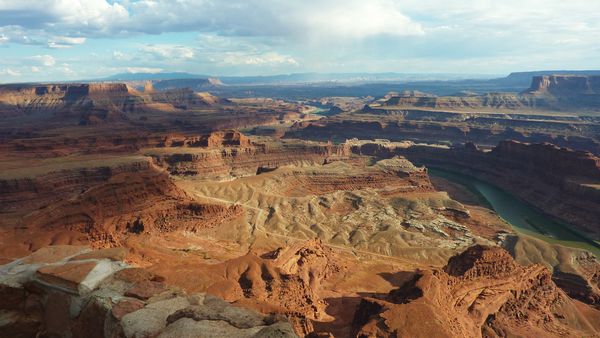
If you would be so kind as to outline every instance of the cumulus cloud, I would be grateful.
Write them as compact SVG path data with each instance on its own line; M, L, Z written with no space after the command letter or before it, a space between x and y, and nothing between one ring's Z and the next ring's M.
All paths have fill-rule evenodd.
M150 55L152 55L156 58L160 60L186 59L190 59L194 58L194 49L190 47L178 45L174 45L160 44L161 45L149 44L151 45L146 45L140 48L141 51Z
M21 75L22 74L18 71L13 70L9 68L5 68L5 69L0 70L0 75L6 75L12 77L20 77Z
M224 35L251 36L273 36L298 37L331 35L335 37L360 38L382 34L402 35L417 35L423 33L420 24L410 19L393 0L326 0L283 1L275 0L237 0L223 1L191 0L174 2L169 0L110 1L102 0L47 0L42 7L38 1L28 0L17 1L0 0L0 20L3 26L13 26L38 34L57 34L66 32L70 35L101 36L127 35L133 33L146 33L153 34L184 31L215 32ZM50 45L57 46L70 45L55 41Z
M113 59L119 61L130 61L132 58L129 54L121 52L122 51L113 51L112 56Z
M41 66L50 67L54 66L56 64L56 60L53 56L49 55L36 55L28 58L30 60Z
M11 25L35 29L44 28L51 29L54 27L59 30L63 28L77 28L82 31L102 30L121 23L126 22L129 16L127 9L118 2L110 3L104 0L46 0L42 3L36 0L21 0L17 1L9 0L0 0L0 22L7 26Z
M243 65L256 66L269 65L273 66L278 65L287 65L298 66L299 64L294 58L288 55L283 55L273 52L267 52L269 53L259 54L231 53L226 53L220 63L227 65Z
M19 44L33 45L38 56L56 53L42 48L63 49L55 54L63 58L71 54L71 68L96 75L100 69L121 71L129 67L213 73L254 71L267 73L293 71L390 71L499 72L540 68L599 68L600 52L597 42L600 31L600 1L578 0L469 0L459 1L437 0L140 0L46 0L42 3L32 0L0 0L0 45L3 51ZM18 69L25 75L33 65L46 72L44 62L14 54L11 59L7 57L0 60L0 68ZM84 47L96 48L91 56ZM90 65L90 59L103 65Z
M70 48L76 45L80 45L85 43L86 39L85 37L77 37L60 36L56 36L49 38L47 45L48 47L53 49Z

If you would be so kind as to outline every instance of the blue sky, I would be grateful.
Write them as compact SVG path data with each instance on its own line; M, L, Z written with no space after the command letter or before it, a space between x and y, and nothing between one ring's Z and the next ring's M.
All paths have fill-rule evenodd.
M600 1L588 0L270 0L0 0L0 82L69 80L95 78L123 72L181 71L213 75L264 75L299 72L379 72L501 74L513 71L549 69L600 69Z

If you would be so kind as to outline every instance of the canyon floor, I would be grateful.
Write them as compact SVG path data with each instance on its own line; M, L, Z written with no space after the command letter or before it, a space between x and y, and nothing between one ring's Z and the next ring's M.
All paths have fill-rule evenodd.
M600 264L595 253L600 244L600 164L597 131L599 123L595 114L569 114L526 104L522 96L503 97L502 112L477 112L487 107L482 98L468 100L469 107L453 107L465 100L433 100L441 107L423 108L432 98L413 93L391 94L382 98L323 98L333 115L326 116L308 102L295 100L222 98L189 90L137 90L126 84L11 85L0 88L0 267L0 336L218 337L223 336L258 337L527 337L600 336ZM495 186L543 215L520 227L509 220L474 182L477 178ZM466 183L431 174L429 167L450 170L475 179ZM542 230L550 218L567 238Z

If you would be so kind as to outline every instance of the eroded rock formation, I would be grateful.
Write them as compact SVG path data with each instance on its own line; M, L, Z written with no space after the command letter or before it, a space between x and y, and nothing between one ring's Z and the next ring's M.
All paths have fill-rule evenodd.
M329 316L324 312L327 304L319 295L322 281L344 268L343 264L331 250L323 245L321 241L316 239L303 242L299 242L288 247L283 247L259 257L251 251L247 255L208 267L208 274L203 278L209 278L215 282L206 291L223 298L228 301L255 308L264 312L274 312L286 315L292 323L297 333L304 335L313 331L311 320L325 320Z
M581 313L576 302L571 299L552 282L550 271L541 265L523 266L517 264L507 252L500 248L475 246L451 258L443 269L418 271L411 280L382 299L366 298L360 304L355 317L358 337L394 337L399 336L422 337L502 337L509 336L572 337L594 335L598 333L592 322L599 314L590 315Z

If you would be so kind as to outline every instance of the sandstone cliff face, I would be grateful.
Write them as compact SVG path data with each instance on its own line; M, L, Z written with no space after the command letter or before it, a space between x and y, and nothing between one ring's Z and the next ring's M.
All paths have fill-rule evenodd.
M312 163L322 164L334 160L347 158L350 154L349 149L343 145L321 144L301 142L280 142L251 144L249 139L237 132L230 131L213 133L209 135L193 139L175 140L165 142L173 147L167 152L149 153L159 165L165 167L172 175L189 176L205 179L227 179L253 175L282 166L291 164Z
M552 144L545 143L541 144L527 144L514 141L502 141L492 150L491 155L510 161L519 162L519 165L525 170L541 173L545 175L554 175L559 178L563 179L571 176L600 180L600 158L588 152L580 152L558 147Z
M151 91L140 93L123 83L92 83L88 84L10 85L0 86L0 117L18 117L34 115L48 119L68 119L79 118L79 125L93 125L105 122L126 121L131 113L144 113L158 110L166 112L181 111L196 109L205 109L216 105L229 104L230 102L206 93L196 93L189 89L180 89L164 91Z
M23 114L43 113L48 115L65 116L76 113L72 110L80 110L82 120L86 123L95 123L99 119L123 119L124 117L119 114L130 110L143 103L143 99L135 94L127 85L119 83L100 83L98 84L80 84L46 85L35 86L29 85L8 85L0 87L0 106L3 116L7 116Z
M508 336L573 337L598 334L591 324L592 317L585 318L571 299L552 282L550 272L540 265L522 266L516 264L508 253L500 248L475 246L449 260L448 265L442 270L418 271L412 280L392 292L384 299L367 298L362 301L356 313L355 320L358 337L394 337L399 336L422 337L500 337Z
M482 95L448 96L444 96L440 97L433 95L421 93L405 93L395 96L388 96L386 100L382 101L381 105L385 107L411 107L441 109L505 109L510 110L528 108L535 108L537 103L535 98L511 93L489 93ZM384 113L383 111L379 111L366 105L364 112L373 112Z
M223 131L216 131L209 134L202 135L191 137L178 137L170 135L165 138L164 141L159 144L162 147L193 147L216 148L236 146L239 147L249 147L253 144L249 138L238 131L232 130L227 130Z
M600 155L600 142L595 136L600 129L594 125L585 126L582 121L576 125L570 125L570 121L536 121L534 116L522 116L514 115L504 116L479 114L421 111L413 109L396 109L390 110L376 109L375 114L390 114L389 120L382 118L370 119L346 119L339 117L328 118L313 122L296 122L284 137L320 140L327 140L332 139L339 141L355 138L366 140L373 139L387 139L393 141L412 141L416 143L448 144L472 142L482 145L493 146L504 140L515 140L523 142L536 143L548 142L562 146L593 152ZM552 129L552 133L547 132Z

